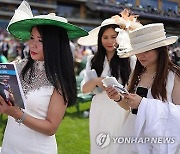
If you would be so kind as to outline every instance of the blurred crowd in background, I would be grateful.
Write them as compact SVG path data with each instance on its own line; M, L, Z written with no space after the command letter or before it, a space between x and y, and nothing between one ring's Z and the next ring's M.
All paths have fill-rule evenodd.
M19 41L15 39L4 29L0 29L0 63L4 63L9 62L16 60L21 60L19 59L27 58L28 56L29 49L26 42L24 43ZM95 53L97 49L96 50L96 46L84 46L78 45L76 41L72 42L70 42L71 50L73 54L74 58L75 69L76 75L84 76L83 75L83 71L86 65L86 62L87 56ZM174 63L180 66L180 44L179 46L175 45L177 46L171 46L169 50L169 54L171 58Z
M133 10L142 11L140 12L148 13L152 14L165 16L170 17L180 17L180 15L175 8L176 8L175 4L171 3L171 0L170 2L164 1L164 5L165 9L161 10L158 10L157 6L156 8L156 3L159 3L156 1L150 1L152 2L146 1L141 1L141 5L139 5L135 7L134 2L135 1L125 0L124 1L118 0L96 0L96 3L104 6L114 7L116 8L126 6L124 7L131 8Z

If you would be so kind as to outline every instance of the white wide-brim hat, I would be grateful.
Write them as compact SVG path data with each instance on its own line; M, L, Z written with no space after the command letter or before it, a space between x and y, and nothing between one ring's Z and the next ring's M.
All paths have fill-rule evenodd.
M120 58L125 58L141 53L151 50L161 47L170 45L176 42L178 38L179 37L175 36L166 37L165 33L166 34L163 23L157 23L153 24L149 24L135 30L130 32L129 33L130 42L129 47L128 47L125 49L117 52Z
M101 27L113 24L118 25L118 24L115 19L109 18L107 19L105 19L101 24L101 25L95 28L90 31L89 30L89 35L84 37L79 38L77 42L79 44L85 46L93 46L97 45L98 39L98 35L99 31L101 28Z
M105 26L114 24L120 26L124 27L128 29L131 28L129 29L134 29L144 26L135 19L137 18L130 17L130 14L129 16L129 11L127 11L126 9L120 13L121 14L122 12L126 12L128 17L126 17L127 19L124 18L119 16L119 15L112 16L111 18L106 19L103 21L102 21L101 25L95 28L90 31L89 30L89 35L88 35L84 37L79 38L77 42L79 44L85 46L96 46L98 42L98 34L100 29ZM132 18L130 19L128 18L130 18Z
M56 16L55 13L51 13L47 15L43 15L33 16L31 9L29 5L26 1L23 1L15 12L7 28L8 31L15 37L21 40L25 41L30 39L30 34L32 27L39 25L48 25L57 26L65 29L67 32L69 39L73 39L88 35L88 32L81 28L72 24L68 23L67 19L64 18L59 16Z

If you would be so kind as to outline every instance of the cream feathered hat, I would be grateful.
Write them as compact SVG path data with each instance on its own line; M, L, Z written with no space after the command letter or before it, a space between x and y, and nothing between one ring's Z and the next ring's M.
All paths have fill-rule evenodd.
M136 54L142 53L150 50L165 46L172 44L176 42L178 38L179 37L175 36L166 37L166 33L164 28L164 24L162 23L156 23L154 24L149 24L139 28L133 31L129 32L129 45L126 44L126 48L124 50L118 51L118 54L120 58L126 58Z
M121 28L127 31L130 31L143 26L140 22L137 21L137 15L130 15L130 11L126 9L124 9L120 14L120 16L118 15L113 16L110 18L104 20L101 24L101 25L95 28L90 31L88 36L82 37L78 39L77 43L84 46L93 46L97 45L99 29L100 31L101 27L113 24L119 25L120 27Z

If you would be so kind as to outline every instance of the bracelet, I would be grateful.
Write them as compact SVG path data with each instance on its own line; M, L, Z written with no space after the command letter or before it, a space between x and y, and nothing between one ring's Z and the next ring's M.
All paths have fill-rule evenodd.
M117 100L113 100L116 102L120 102L122 100L122 96L120 96L120 98L116 101Z
M19 125L24 122L24 121L26 117L27 116L25 112L22 111L23 113L22 117L15 120L18 124L19 122Z

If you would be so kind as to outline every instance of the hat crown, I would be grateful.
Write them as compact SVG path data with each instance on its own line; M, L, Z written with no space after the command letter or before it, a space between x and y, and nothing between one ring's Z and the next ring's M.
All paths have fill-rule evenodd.
M10 21L8 25L8 27L13 23L17 22L21 20L28 19L33 17L33 15L31 11L31 9L29 5L26 1L23 1L20 5L15 11L15 14ZM8 28L7 29L8 31Z
M130 38L137 37L141 35L152 33L154 31L164 30L165 32L163 23L156 23L154 24L149 24L142 27L138 28L137 29L130 32L129 34Z
M164 25L160 23L161 24L150 24L136 30L129 33L130 40L132 48L139 48L153 43L157 42L166 38L166 33L164 27Z
M66 19L62 17L58 16L57 17L55 13L50 13L46 15L41 15L35 16L32 18L46 19L53 20L66 23L68 22L67 19Z
M104 26L112 24L117 24L114 19L110 18L106 19L101 23L101 26Z
M130 44L131 47L122 51L118 52L118 55L122 58L130 57L130 56L144 52L155 49L160 47L169 45L175 43L178 38L177 36L166 37L166 34L163 23L156 23L154 24L149 24L137 29L133 31L129 32Z
M56 14L54 13L49 13L48 15L52 16L56 16Z

